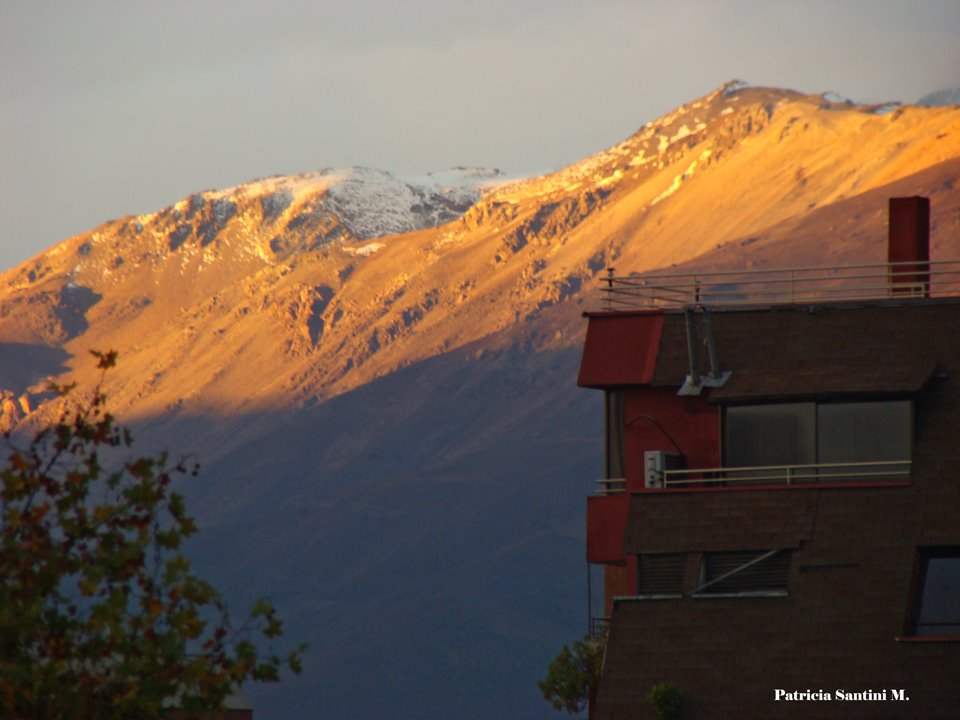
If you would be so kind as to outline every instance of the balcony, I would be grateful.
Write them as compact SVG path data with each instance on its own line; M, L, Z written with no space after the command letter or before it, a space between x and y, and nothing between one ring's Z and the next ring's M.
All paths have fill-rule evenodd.
M750 486L754 485L794 485L891 482L909 480L912 464L911 460L894 460L887 461L785 465L704 468L664 470L662 488Z
M601 496L618 495L626 493L626 478L607 478L594 481L596 488L595 493Z
M600 304L603 311L666 309L694 306L734 307L829 303L892 299L960 296L960 260L916 261L829 267L808 267L719 272L657 273L641 275L616 276L612 267L600 290Z

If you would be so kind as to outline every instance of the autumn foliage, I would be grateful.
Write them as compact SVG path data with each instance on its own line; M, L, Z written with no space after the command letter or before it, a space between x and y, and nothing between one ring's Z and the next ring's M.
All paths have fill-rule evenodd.
M281 656L273 647L283 628L270 602L258 601L243 624L234 625L219 593L207 582L194 575L180 545L198 529L186 510L183 497L171 488L177 478L197 474L197 464L171 460L164 454L123 460L108 469L106 458L130 453L132 438L105 409L105 397L98 387L91 399L36 435L25 449L8 438L8 457L0 477L0 716L18 718L160 718L175 708L188 715L218 709L230 691L248 680L275 682L283 666L299 672L301 647ZM116 353L94 353L103 372L115 363Z
M605 636L588 636L573 643L572 649L565 645L551 663L546 677L537 684L543 696L555 710L564 710L572 715L583 711L595 700L601 673L606 640Z

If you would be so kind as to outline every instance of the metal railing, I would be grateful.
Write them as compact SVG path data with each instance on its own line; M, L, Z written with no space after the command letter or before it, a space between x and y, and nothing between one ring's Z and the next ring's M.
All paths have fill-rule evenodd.
M682 307L692 305L741 306L787 304L804 304L897 298L960 296L960 260L889 263L826 267L806 267L733 271L672 273L619 276L610 268L601 288L602 308L607 311Z
M664 470L664 487L766 484L786 484L833 483L851 481L869 481L885 479L908 478L912 464L911 460L783 465Z
M593 481L597 485L596 494L605 496L610 495L624 494L626 491L626 478L607 478Z
M590 623L588 631L590 636L595 638L605 636L609 630L610 618L605 616L590 616Z

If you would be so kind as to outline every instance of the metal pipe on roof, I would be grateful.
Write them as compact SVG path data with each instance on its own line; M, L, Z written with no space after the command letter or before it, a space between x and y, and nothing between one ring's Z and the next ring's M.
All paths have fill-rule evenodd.
M712 379L719 379L722 373L720 367L719 355L717 349L711 313L708 309L703 308L703 320L705 339L707 344L710 363L710 372Z
M686 335L688 348L689 370L688 384L694 387L699 387L701 384L701 373L699 363L699 357L697 345L697 338L693 308L688 306L684 308L684 312L686 328Z

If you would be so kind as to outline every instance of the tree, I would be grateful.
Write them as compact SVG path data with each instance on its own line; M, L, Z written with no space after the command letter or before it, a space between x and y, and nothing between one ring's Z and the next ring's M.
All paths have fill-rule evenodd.
M595 698L601 673L606 638L587 635L581 640L574 641L572 651L566 644L550 664L546 678L538 682L538 686L544 698L557 710L565 710L571 714L582 712Z
M132 437L106 410L101 381L89 401L63 413L58 422L36 434L27 448L18 450L8 436L9 455L0 477L0 716L18 718L162 718L174 708L188 716L220 708L228 693L246 680L276 682L283 667L299 672L303 645L281 656L272 645L282 635L282 624L269 601L257 601L244 622L236 627L217 589L193 573L180 545L198 530L180 494L171 489L175 478L197 474L197 463L170 460L167 455L135 457L105 468L105 456L131 451ZM94 353L103 372L115 364L117 353ZM61 386L55 389L66 395L73 387Z
M671 682L662 682L653 686L648 693L647 697L648 701L654 708L657 720L679 720L682 693L679 687Z

